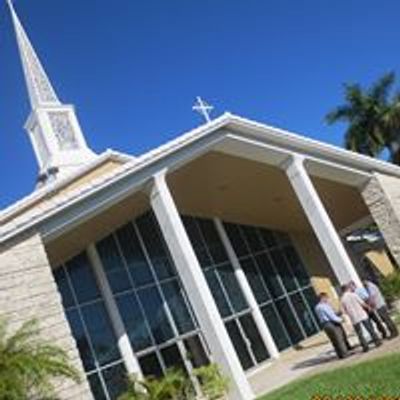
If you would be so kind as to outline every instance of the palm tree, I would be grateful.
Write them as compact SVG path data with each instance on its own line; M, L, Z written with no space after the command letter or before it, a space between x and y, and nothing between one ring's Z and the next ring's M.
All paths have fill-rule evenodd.
M345 84L345 103L327 114L326 119L329 125L340 121L349 123L345 135L345 148L371 156L376 157L380 155L384 149L388 149L390 161L400 165L400 94L392 95L393 87L395 80L395 74L391 72L382 77L368 89L363 89L359 84Z
M33 320L26 322L17 330L12 334L8 334L9 326L8 321L4 319L0 319L0 398L10 400L19 400L23 399L38 400L54 398L54 386L52 382L54 378L60 378L71 379L76 382L79 382L79 375L76 369L70 365L67 354L57 346L46 343L39 337L39 329L37 321Z

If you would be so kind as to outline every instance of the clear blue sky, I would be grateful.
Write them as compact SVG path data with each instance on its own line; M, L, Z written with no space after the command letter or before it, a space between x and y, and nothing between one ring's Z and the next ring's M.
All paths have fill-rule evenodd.
M195 96L200 95L217 107L215 115L228 111L338 145L342 144L343 126L327 127L323 119L327 111L342 101L342 82L357 81L366 85L385 72L393 69L398 71L400 34L399 24L400 2L384 0L202 0L15 0L15 7L60 97L64 102L75 104L86 138L95 151L100 152L109 147L132 154L140 154L198 125L202 120L190 110ZM3 0L0 5L0 160L1 182L0 209L32 191L37 172L36 162L27 137L22 127L30 109L9 16Z

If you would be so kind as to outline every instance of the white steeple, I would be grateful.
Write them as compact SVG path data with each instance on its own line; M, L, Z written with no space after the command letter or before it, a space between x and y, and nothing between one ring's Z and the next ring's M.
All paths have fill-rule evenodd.
M31 113L25 126L33 146L40 170L39 183L42 184L70 173L94 158L95 154L88 148L72 105L67 105L60 102L42 66L16 13L11 0L6 0L11 13L29 96L31 108Z

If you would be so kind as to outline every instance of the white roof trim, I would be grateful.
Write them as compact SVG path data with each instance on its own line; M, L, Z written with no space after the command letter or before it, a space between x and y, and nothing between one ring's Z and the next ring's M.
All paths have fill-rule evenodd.
M49 201L45 207L40 207L19 216L4 226L0 228L0 243L32 227L57 213L70 204L76 204L81 200L126 177L137 173L147 166L179 150L221 128L237 131L246 136L251 135L265 142L274 144L284 149L296 150L306 155L314 155L318 158L332 160L339 164L345 165L361 171L378 172L400 177L400 167L385 162L361 155L288 132L230 114L226 113L220 117L185 134L137 158L133 159L110 173L96 179L91 184L72 191L56 201ZM6 210L8 216L22 208L27 202L34 201L30 196ZM53 186L41 193L31 195L37 199L58 188L57 183ZM0 213L0 220L4 217L4 213Z

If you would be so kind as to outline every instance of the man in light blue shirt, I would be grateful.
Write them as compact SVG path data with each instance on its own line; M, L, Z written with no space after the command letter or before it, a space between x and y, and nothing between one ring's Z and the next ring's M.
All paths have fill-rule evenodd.
M316 305L315 310L320 323L324 331L330 340L334 348L336 353L339 358L344 358L348 355L348 351L352 348L349 343L345 332L342 325L343 319L335 312L333 308L330 304L328 295L324 292L319 294L319 303Z

